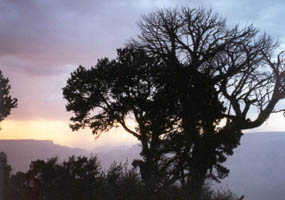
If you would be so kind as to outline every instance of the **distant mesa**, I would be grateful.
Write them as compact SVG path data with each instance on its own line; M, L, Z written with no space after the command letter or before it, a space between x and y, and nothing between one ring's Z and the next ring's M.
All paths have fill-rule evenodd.
M100 161L103 169L107 169L115 160L118 163L128 161L130 167L133 159L138 158L139 156L140 149L138 145L128 146L109 146L98 148L93 149L95 150L89 151L78 148L73 148L56 144L55 144L50 140L38 140L26 139L24 140L0 140L0 152L2 151L6 153L8 157L8 162L12 167L14 173L18 171L27 171L31 162L32 161L40 159L42 160L46 160L52 157L56 156L62 161L73 155L78 156L87 156L96 155Z
M89 153L82 149L76 148L72 148L55 144L50 140L38 140L26 139L24 140L0 140L0 152L2 151L6 153L8 157L8 162L12 167L14 172L19 171L24 171L28 170L31 161L39 159L45 160L53 156L57 156L61 159L65 159L72 155L76 155L77 156L82 155L86 155Z

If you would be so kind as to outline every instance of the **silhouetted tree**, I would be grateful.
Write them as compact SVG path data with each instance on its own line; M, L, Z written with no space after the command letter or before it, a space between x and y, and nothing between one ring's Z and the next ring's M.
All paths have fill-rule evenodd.
M258 34L258 30L251 26L240 29L236 26L232 28L227 27L224 20L210 10L184 8L177 10L159 10L143 17L140 23L141 33L137 39L133 41L135 45L144 49L150 56L159 56L169 68L178 68L185 65L185 71L195 72L204 76L209 77L217 90L220 100L227 107L227 111L222 114L227 123L221 128L216 130L215 134L200 134L197 141L189 136L197 134L190 126L195 125L191 123L195 117L194 113L188 112L193 102L189 101L180 107L182 111L189 114L181 115L182 124L185 119L184 133L179 138L181 145L175 151L178 163L176 169L183 165L181 161L187 165L180 169L182 175L187 167L190 173L187 177L194 190L198 191L208 172L216 171L216 176L210 173L213 178L223 178L229 171L219 164L226 160L225 155L230 155L239 142L242 130L259 127L267 119L272 112L278 112L273 110L277 103L285 97L285 77L283 53L279 54L276 62L271 59L277 44L268 36ZM165 81L165 85L176 90L186 89L187 85L180 84L177 88L172 79L182 79L178 77L168 78L169 81ZM253 109L258 114L254 120L248 116ZM181 102L186 95L178 94L176 101ZM188 144L193 144L191 148L185 148ZM206 113L204 108L200 113ZM177 143L171 138L172 143ZM197 195L193 198L198 199Z
M65 199L73 199L75 200L80 199L93 200L100 191L100 188L103 187L103 176L101 171L101 167L97 157L93 157L89 158L80 156L79 157L71 156L67 161L63 162L62 167L62 180L60 185L63 189L63 191L66 191Z
M12 174L9 179L8 187L8 191L7 196L5 199L14 200L28 200L30 199L28 195L30 193L28 192L30 188L27 183L27 177L26 173L22 172L17 172L16 174Z
M11 109L16 107L17 105L17 99L11 97L9 91L11 87L9 83L9 79L4 77L4 76L1 70L0 71L0 122L6 118L10 113Z
M105 185L104 191L106 191L105 196L104 194L104 199L115 199L122 200L126 199L135 200L140 196L145 196L146 193L145 188L139 177L139 176L135 171L134 169L128 169L127 165L128 167L127 161L125 164L113 162L106 172L104 178L105 182L104 187Z
M94 199L99 192L99 188L103 185L103 179L100 165L96 157L87 158L85 157L76 157L72 156L61 164L58 161L56 157L50 159L46 161L40 160L32 161L29 170L25 173L19 172L11 177L10 181L11 189L16 197L13 199L27 199L33 200L44 199L72 200L83 199L89 200ZM10 200L14 198L11 195Z
M67 109L75 112L76 116L71 119L75 122L71 127L75 130L87 126L92 128L95 134L108 130L113 127L118 123L141 142L143 160L138 160L133 163L139 166L142 178L152 191L156 191L159 187L174 183L181 178L180 172L188 170L185 166L185 160L183 165L179 164L174 157L165 155L174 151L181 152L179 148L186 141L189 149L196 142L198 142L198 137L202 132L213 137L207 137L208 142L214 142L216 132L215 128L222 116L223 106L218 100L218 94L210 79L202 74L188 70L182 65L173 70L162 63L160 58L150 57L141 49L137 49L130 47L118 51L118 59L109 61L108 59L100 60L96 66L88 70L80 66L73 74L67 85L64 89L64 96L69 102ZM180 137L184 131L183 126L190 126L194 136L197 140L192 140ZM136 127L129 127L127 123L127 118L133 118L136 122ZM192 123L185 123L180 119L187 114ZM172 78L173 85L165 85L165 80L171 80L168 78ZM94 108L98 109L94 115L89 115ZM188 101L189 108L187 110L183 108ZM205 141L201 141L201 150L205 145ZM177 96L181 97L181 102L176 101ZM212 152L214 158L218 155ZM185 154L181 157L189 156L189 154ZM213 164L207 164L207 168ZM177 80L175 77L181 77ZM176 170L168 170L171 168Z
M103 59L98 61L97 65L88 70L80 66L72 75L63 91L65 97L68 101L67 110L74 112L73 122L71 126L73 130L86 127L91 128L94 134L99 134L112 128L119 124L128 132L137 138L141 142L143 159L133 163L140 166L140 172L143 179L154 191L162 185L172 184L178 180L189 189L192 199L199 199L205 178L209 177L218 180L226 176L229 171L221 165L239 144L242 130L260 126L273 110L278 101L285 97L283 64L279 56L277 62L272 62L271 57L276 45L268 35L259 36L257 30L251 26L241 29L237 27L228 28L224 20L210 10L182 8L181 10L161 10L144 16L140 24L141 34L129 47L118 51L118 57L114 60ZM252 120L247 117L251 107L257 107L259 112L257 119ZM222 118L226 118L226 125L218 129L219 122ZM135 121L135 125L131 128L128 122L129 117Z

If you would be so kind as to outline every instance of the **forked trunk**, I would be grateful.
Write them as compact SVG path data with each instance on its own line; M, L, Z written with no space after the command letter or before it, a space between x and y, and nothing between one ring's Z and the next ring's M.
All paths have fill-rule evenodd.
M189 185L187 189L188 189L189 193L190 200L201 200L202 193L202 189L205 181L206 173L201 171L199 173L197 169L197 172L192 174L189 178Z

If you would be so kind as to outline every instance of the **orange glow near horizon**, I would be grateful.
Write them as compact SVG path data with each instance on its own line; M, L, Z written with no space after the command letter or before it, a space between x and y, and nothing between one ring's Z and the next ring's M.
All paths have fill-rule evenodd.
M97 140L92 134L90 129L86 129L76 132L72 132L68 125L68 121L59 121L37 120L4 120L1 124L0 139L23 139L46 140L52 140L56 144L64 145L65 146L83 148L89 150L98 147L105 146L132 145L138 143L136 139L129 134L125 132L122 128L113 129L107 133L103 133Z
M98 147L107 146L133 145L139 143L137 139L128 133L121 127L113 129L106 133L101 134L101 136L96 140L90 129L81 130L77 132L73 132L69 127L69 121L51 120L38 119L36 120L16 120L8 119L1 122L0 140L3 139L16 139L20 140L23 139L46 140L52 140L56 144L72 147L82 148L87 150L91 150ZM246 131L243 133L252 132L264 132L281 131L285 131L283 124L284 124L285 119L282 115L282 112L277 114L272 114L268 120L259 128ZM132 129L134 125L134 122L127 120L127 122Z

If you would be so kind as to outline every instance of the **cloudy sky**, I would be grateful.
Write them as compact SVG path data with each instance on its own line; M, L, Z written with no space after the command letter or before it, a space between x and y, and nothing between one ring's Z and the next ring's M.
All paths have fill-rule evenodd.
M134 138L130 137L121 130L115 130L96 141L88 129L74 134L68 127L70 114L65 111L65 101L62 96L62 90L71 72L75 70L78 65L90 66L95 64L98 58L115 56L116 49L124 46L127 41L138 34L137 23L142 15L159 8L173 8L185 5L191 7L201 6L207 8L211 7L227 19L227 23L244 25L253 24L260 29L270 34L280 42L280 50L285 49L285 25L284 16L285 2L281 0L272 1L258 0L179 0L82 0L0 0L0 68L6 77L9 77L12 88L11 92L13 96L17 97L19 102L18 108L1 124L0 139L50 139L59 144L90 149L102 145L132 144L137 142ZM285 131L284 123L285 119L275 114L261 127L255 131Z

